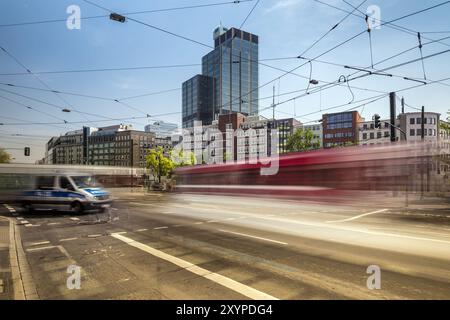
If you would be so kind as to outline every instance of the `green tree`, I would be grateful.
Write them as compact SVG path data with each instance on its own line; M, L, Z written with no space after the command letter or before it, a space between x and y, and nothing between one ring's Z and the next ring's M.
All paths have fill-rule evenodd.
M1 147L0 150L0 163L10 163L11 161L11 155L3 149Z
M174 163L174 168L187 166L191 166L196 164L196 159L194 153L190 151L186 152L182 149L178 150L171 150L170 153L170 157L171 159Z
M321 146L319 142L313 142L314 138L314 133L309 129L305 130L301 128L295 131L292 135L288 137L286 144L286 149L287 147L288 152L298 152L312 150L317 149Z
M158 183L161 183L161 177L166 176L170 176L172 172L175 167L175 165L172 159L164 154L164 150L162 147L158 147L150 150L146 158L147 168L151 169L151 171L155 179L157 179Z

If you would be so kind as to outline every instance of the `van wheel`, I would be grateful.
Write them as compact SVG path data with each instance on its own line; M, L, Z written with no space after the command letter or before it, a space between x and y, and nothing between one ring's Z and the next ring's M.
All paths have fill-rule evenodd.
M79 202L73 202L71 205L71 212L74 214L81 214L83 211L83 207L81 203Z

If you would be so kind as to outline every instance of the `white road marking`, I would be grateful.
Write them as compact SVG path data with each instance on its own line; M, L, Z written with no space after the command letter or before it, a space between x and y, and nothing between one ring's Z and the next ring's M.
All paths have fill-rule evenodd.
M204 224L204 222L196 222L193 224L197 225Z
M16 219L19 220L23 220L25 218L21 217L17 217Z
M76 217L71 217L70 220L75 221L79 221L80 219Z
M216 223L219 221L213 220L208 220L210 221L206 221L206 223Z
M159 227L153 228L155 230L165 229L169 228L166 226L161 226L163 227Z
M111 236L145 252L176 265L187 271L191 272L228 288L249 298L257 300L278 300L277 298L253 288L221 275L195 265L189 262L168 254L127 237L121 235L113 234Z
M141 232L148 231L148 229L147 229L143 228L145 229L139 229L135 231L137 232Z
M56 246L46 246L44 247L40 247L36 248L26 249L27 252L31 252L50 249L56 248Z
M48 244L51 242L49 241L41 241L43 242L38 242L30 243L29 246L35 246L39 245Z
M383 209L379 210L363 214L359 215L356 216L351 218L339 220L331 221L325 221L328 223L339 223L352 221L363 217L371 215L388 211L388 209Z
M278 241L266 238L264 238L256 236L240 233L230 231L226 230L218 229L219 231L236 235L252 238L265 241L271 242L283 245L288 245L288 243Z
M59 222L54 222L46 224L49 226L54 225L58 225L62 223Z
M94 238L103 236L100 234L94 234L86 236L89 238Z
M128 233L125 231L120 231L122 232L117 232L113 234L119 234L119 235Z
M71 241L79 239L77 238L73 237L75 238L66 238L58 240L61 242Z

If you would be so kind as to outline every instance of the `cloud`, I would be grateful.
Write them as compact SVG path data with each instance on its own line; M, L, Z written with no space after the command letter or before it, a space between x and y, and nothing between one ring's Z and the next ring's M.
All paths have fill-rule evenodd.
M290 8L299 4L303 1L301 0L277 0L275 4L270 7L266 10L266 13L270 13L274 11L288 9L286 8Z

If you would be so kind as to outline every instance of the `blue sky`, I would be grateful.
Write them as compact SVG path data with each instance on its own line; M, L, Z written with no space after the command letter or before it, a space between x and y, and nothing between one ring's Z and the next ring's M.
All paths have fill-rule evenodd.
M107 18L81 20L81 30L67 30L65 22L17 26L0 26L0 44L33 72L106 68L200 64L201 57L211 49L129 21L123 24L111 21ZM298 56L347 14L311 0L261 0L242 28L260 36L260 59L266 59ZM115 122L101 122L101 116L113 118L140 117L144 114L112 101L65 95L58 96L49 92L0 85L0 97L0 122L5 124L27 122L59 122L53 116L69 121L97 121L93 125L109 125ZM201 71L200 65L186 67L83 73L41 74L37 76L52 89L115 99L180 88L182 82ZM226 27L239 26L257 1L183 10L138 14L131 17L209 45L213 45L212 33L214 28L221 23ZM2 0L0 4L0 25L15 23L68 18L66 10L69 5L79 5L82 17L102 15L106 12L79 0ZM32 149L32 157L25 158L22 151L11 151L17 162L33 162L44 155L44 146L49 137L80 127L82 123L74 125L0 125L0 146L8 148L21 148L28 144ZM276 114L278 118L295 116L303 123L321 118L322 109L347 103L352 100L352 95L346 86L339 86L280 105ZM397 25L421 32L447 31L447 33L423 33L424 38L435 39L450 36L450 3L436 9L398 21ZM376 62L417 45L417 36L383 26L372 32L373 55ZM450 87L442 84L434 84L402 92L408 104L417 107L425 105L427 109L445 115L450 108ZM326 62L362 67L370 66L369 36L365 34L319 58ZM174 90L166 93L125 100L131 106L151 115L181 112L181 90ZM222 2L227 0L120 1L116 0L92 0L119 13ZM374 91L352 89L356 101L379 95L376 91L385 92L395 91L419 84L396 77L372 76L350 82L352 86L369 89ZM439 3L444 0L368 0L360 8L364 13L369 5L380 6L382 20L387 21ZM351 16L304 55L309 58L315 57L366 28L364 18ZM32 75L3 75L24 72L23 68L0 50L0 82L45 89L44 85ZM348 75L352 72L339 66L316 62L312 62L312 78L319 80L319 85L335 81L342 75ZM427 79L436 80L450 77L450 52L425 60ZM306 89L308 80L294 75L287 75L274 82L276 94ZM385 98L358 109L367 120L376 112L387 118L389 112L389 99ZM417 78L423 77L422 64L417 62L388 71L396 75ZM450 49L450 39L424 46L423 51L424 56ZM417 49L378 66L383 68L421 57ZM282 72L260 65L260 85L278 77ZM304 62L296 59L263 62L288 71ZM272 84L260 89L260 105L260 109L271 105ZM181 123L180 113L157 117L158 120ZM353 9L341 0L322 0L346 11ZM156 118L131 121L138 130ZM62 112L58 106L90 113L98 116ZM308 78L311 66L307 64L295 72ZM297 92L275 98L279 102L302 94ZM359 105L353 103L331 111L342 111ZM47 114L36 112L10 100L30 106ZM16 94L51 103L53 107ZM363 0L347 0L354 5L359 5ZM267 110L261 114L270 117L272 110ZM28 135L16 138L10 134ZM301 117L312 112L318 113Z

